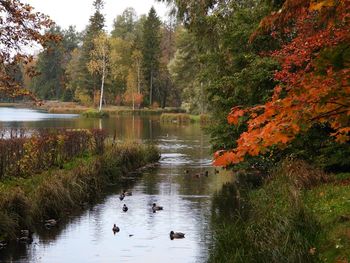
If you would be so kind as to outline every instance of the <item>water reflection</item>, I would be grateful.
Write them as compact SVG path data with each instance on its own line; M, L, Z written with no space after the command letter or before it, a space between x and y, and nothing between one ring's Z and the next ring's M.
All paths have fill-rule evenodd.
M66 119L75 118L79 116L80 115L74 114L49 114L45 112L29 109L25 109L11 108L3 107L5 108L0 107L0 121L3 122L33 122L50 119Z
M134 175L134 179L109 188L107 193L93 205L75 214L68 215L66 219L62 221L58 227L50 230L40 229L34 236L34 241L32 245L15 245L0 252L0 261L9 262L167 262L206 262L211 234L210 218L213 193L221 189L224 183L231 181L232 177L222 172L216 175L210 165L211 161L208 138L197 125L182 126L178 125L162 125L159 121L159 116L118 116L105 119L85 119L81 118L57 119L47 119L36 122L17 121L13 122L0 122L0 127L10 127L14 126L31 128L46 127L97 128L101 127L107 130L112 138L115 133L118 140L136 140L144 142L152 142L158 145L162 153L159 166L152 170L145 171L142 176ZM186 233L185 238L180 240L170 240L169 235L170 230ZM123 201L119 201L119 194L123 188L133 192L132 196L126 196ZM154 202L164 207L164 210L153 213L151 206ZM119 227L121 231L114 235L112 229L113 223ZM130 208L125 214L121 208L124 203ZM204 175L208 170L208 176Z

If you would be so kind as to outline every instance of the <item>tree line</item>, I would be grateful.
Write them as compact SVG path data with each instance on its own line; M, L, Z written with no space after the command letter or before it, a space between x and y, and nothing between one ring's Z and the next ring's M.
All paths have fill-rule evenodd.
M185 28L184 37L179 39L174 57L169 66L175 73L172 80L176 83L184 86L183 92L193 93L192 98L204 96L207 103L203 104L214 118L212 124L208 129L211 135L213 149L217 150L215 157L215 165L240 168L255 169L267 172L272 165L288 157L304 159L329 171L349 171L350 136L349 69L350 50L349 1L313 0L304 1L292 0L239 0L219 1L158 0L172 6Z
M50 26L46 33L58 37L46 43L45 49L32 59L29 64L17 63L13 70L13 76L40 99L51 100L75 101L81 104L101 107L102 104L115 105L128 105L134 108L175 106L180 107L186 96L191 99L191 95L183 91L182 83L176 83L177 69L174 63L177 42L188 41L184 35L185 29L176 20L174 16L169 16L167 21L161 22L153 6L147 15L138 16L133 8L128 8L114 19L112 31L107 33L105 29L105 17L101 14L105 3L101 0L95 0L93 4L95 10L83 32L78 32L73 25L64 30L58 25ZM33 67L37 74L31 78L27 76L25 67ZM194 111L198 111L198 107L194 107Z
M59 99L97 106L101 103L139 107L146 106L180 106L193 113L208 112L214 117L208 130L211 135L213 150L220 150L216 156L217 164L266 168L288 156L292 156L310 161L328 170L349 170L349 54L349 1L320 0L316 1L280 0L232 0L226 1L158 0L171 6L175 15L162 24L153 7L147 15L138 17L130 7L115 19L112 31L108 34L104 31L103 0L96 0L94 4L95 12L91 17L85 31L78 33L72 28L63 31L42 16L38 28L50 28L44 35L33 35L24 28L19 38L14 34L2 34L0 40L9 48L16 46L16 50L1 53L1 92L17 97L18 85L12 84L22 82L42 99ZM19 74L15 64L8 58L22 45L33 38L44 45L45 50L34 59L26 59L23 72L40 73L30 80L26 74ZM0 1L1 12L21 7L18 0ZM27 5L17 12L25 14L32 11ZM7 8L8 3L13 3L12 9ZM22 16L26 20L32 16Z

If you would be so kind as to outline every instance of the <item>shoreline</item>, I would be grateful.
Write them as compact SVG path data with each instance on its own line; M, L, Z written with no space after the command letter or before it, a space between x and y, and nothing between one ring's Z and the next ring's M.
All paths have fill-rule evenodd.
M49 113L58 113L62 114L66 113L71 114L81 114L88 111L96 111L96 108L84 106L74 102L49 101L42 101L42 105L38 106L31 102L13 103L0 103L0 107L4 107L27 108L47 111ZM150 108L132 109L132 107L124 106L117 106L110 105L103 107L102 111L111 115L136 114L142 115L143 114L155 114L159 115L163 113L184 113L185 111L180 108L168 107L164 108L156 108L154 109Z
M344 262L350 255L350 235L349 231L350 223L350 173L327 174L303 161L296 161L292 162L285 162L258 186L252 186L246 175L242 174L239 183L224 187L222 192L214 197L214 206L220 207L220 197L231 201L230 205L236 208L222 214L218 213L213 214L213 230L216 237L210 255L209 262L249 262L259 258L264 262Z
M27 230L31 233L35 232L37 226L42 225L45 220L54 219L58 221L66 214L77 209L84 207L86 203L90 203L103 193L104 189L110 185L122 182L123 177L127 177L130 172L150 166L158 161L160 156L159 151L156 147L149 145L146 146L134 143L124 143L113 146L109 146L102 155L96 155L77 158L71 162L65 163L62 169L57 168L48 170L34 175L27 178L15 177L4 179L0 181L0 242L4 247L7 242L13 241L21 237L21 230Z

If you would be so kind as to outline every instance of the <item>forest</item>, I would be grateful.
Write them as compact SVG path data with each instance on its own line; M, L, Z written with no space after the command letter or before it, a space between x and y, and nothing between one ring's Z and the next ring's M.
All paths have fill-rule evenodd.
M95 1L93 5L95 10L91 16L86 29L82 32L76 32L74 25L65 30L55 23L46 30L47 35L56 36L47 42L44 50L34 56L30 63L25 64L20 61L9 70L12 76L23 86L41 100L50 100L73 101L86 106L98 106L102 97L104 105L123 105L135 108L145 107L162 108L169 106L179 107L183 106L195 113L204 112L204 91L200 91L200 85L192 81L186 85L180 84L182 77L177 79L180 71L184 72L183 57L189 51L184 49L190 35L176 20L174 16L170 16L167 21L161 22L153 7L147 15L138 16L133 8L127 8L114 19L112 32L106 32L105 18L102 14L104 6L103 1ZM28 67L36 71L35 76L29 78ZM3 101L9 98L4 97ZM104 92L103 97L100 92Z

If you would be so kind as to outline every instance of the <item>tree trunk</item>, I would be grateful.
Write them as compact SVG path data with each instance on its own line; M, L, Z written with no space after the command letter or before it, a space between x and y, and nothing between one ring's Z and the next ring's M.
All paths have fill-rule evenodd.
M150 88L150 108L152 105L152 101L153 87L153 73L151 70Z
M132 100L133 110L135 110L135 92L132 92Z
M102 108L103 93L104 89L104 85L105 71L106 64L105 57L105 51L103 46L103 57L102 74L101 89L99 108L99 112L101 112Z
M140 62L137 62L137 69L138 83L138 93L140 94L141 93L140 82Z

